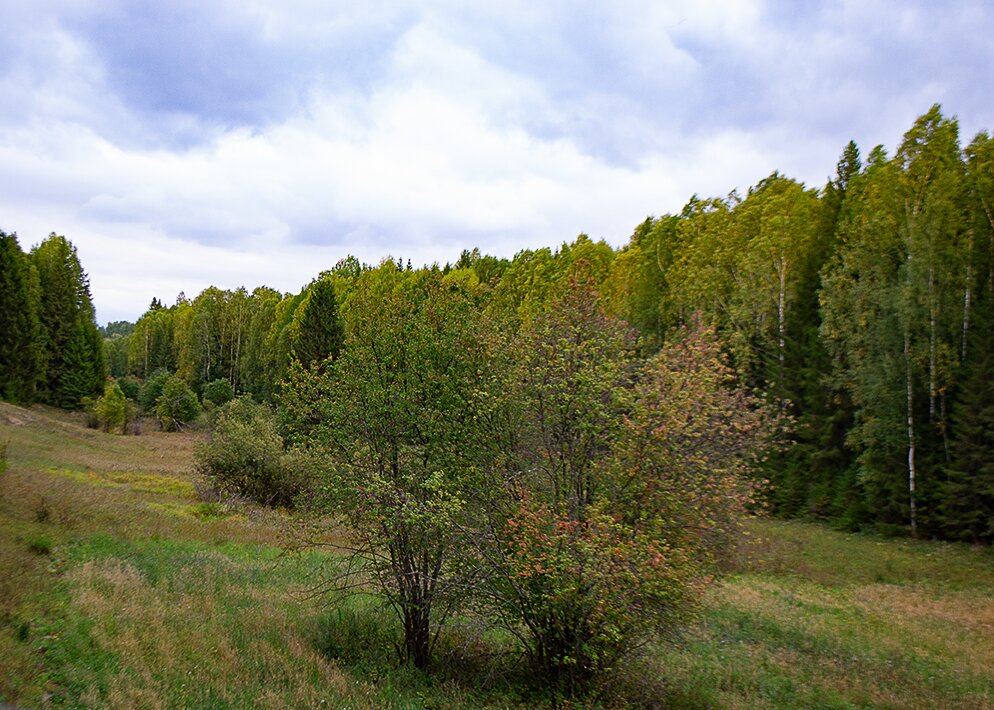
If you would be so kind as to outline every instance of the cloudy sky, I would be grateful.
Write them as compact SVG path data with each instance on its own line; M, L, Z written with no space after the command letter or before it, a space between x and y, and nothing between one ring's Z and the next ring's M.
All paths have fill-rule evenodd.
M644 217L676 211L695 193L708 196L744 190L776 169L811 186L823 186L849 138L865 151L882 142L891 152L915 118L937 102L959 119L964 144L979 130L994 128L994 13L987 0L890 2L859 0L813 3L736 0L568 2L344 2L332 0L94 0L1 0L0 5L0 230L17 233L25 250L54 230L74 242L90 279L99 322L138 318L154 295L171 304L180 290L193 297L204 287L268 286L292 292L349 253L374 264L387 254L421 263L454 261L464 247L509 257L521 249L557 245L584 232L619 246Z

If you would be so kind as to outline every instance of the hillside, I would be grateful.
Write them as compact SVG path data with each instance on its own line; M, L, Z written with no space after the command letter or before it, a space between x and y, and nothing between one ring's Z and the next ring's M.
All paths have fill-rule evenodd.
M331 558L314 551L287 554L299 532L290 516L240 503L203 500L192 457L199 434L146 433L136 437L110 436L84 427L70 415L42 408L24 409L0 403L0 447L6 446L6 469L0 476L0 700L21 707L527 707L542 701L542 693L521 680L507 660L486 655L497 641L474 638L469 624L455 629L431 675L395 667L391 646L394 632L388 617L363 600L333 606L313 592ZM615 674L597 702L606 706L641 705L677 707L834 707L969 708L994 706L994 557L989 548L844 535L819 526L756 519L736 565L712 591L694 626Z

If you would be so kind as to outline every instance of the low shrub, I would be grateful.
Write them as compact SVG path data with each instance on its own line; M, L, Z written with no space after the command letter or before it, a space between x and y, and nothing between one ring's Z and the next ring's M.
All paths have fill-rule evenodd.
M125 433L127 429L129 409L127 400L122 390L116 382L110 382L105 388L104 394L94 403L93 412L101 429L109 433Z
M142 384L140 380L132 375L117 379L116 382L127 399L133 402L138 401L142 388Z
M205 405L208 402L218 406L222 406L233 400L235 393L231 384L226 378L220 378L212 381L204 386L202 394L202 399Z
M28 549L34 554L41 556L45 556L50 555L54 544L53 541L49 536L41 534L30 537L26 542Z
M282 438L279 433L275 414L267 405L256 403L246 395L235 399L219 411L213 430L208 441L199 445L196 451L196 459L199 470L217 490L246 497L264 504L292 507L306 486L306 468L300 459L285 452Z
M161 393L156 402L156 414L164 431L174 431L191 422L199 416L202 410L195 394L185 382L177 376L172 375L164 382Z
M155 412L158 400L162 393L163 387L172 375L167 369L158 369L149 376L141 387L138 396L138 402L144 412L151 414Z

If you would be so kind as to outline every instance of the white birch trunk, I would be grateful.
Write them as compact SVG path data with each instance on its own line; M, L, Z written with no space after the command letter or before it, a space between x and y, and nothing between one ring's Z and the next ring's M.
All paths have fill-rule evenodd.
M930 262L928 276L929 323L930 327L929 342L929 421L934 423L936 410L937 376L937 337L936 333L937 311L934 282L934 264Z
M913 405L912 371L910 347L910 334L905 330L904 343L904 352L906 371L907 419L908 451L908 485L911 533L913 537L917 537L917 527L915 493L916 485L915 446L915 429Z

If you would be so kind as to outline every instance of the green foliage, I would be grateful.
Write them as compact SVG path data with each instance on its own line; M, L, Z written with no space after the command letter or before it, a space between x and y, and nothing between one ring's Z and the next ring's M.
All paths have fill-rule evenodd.
M161 369L152 373L142 385L138 397L138 402L145 413L154 413L157 402L162 393L163 387L173 374L167 370Z
M345 347L328 371L298 369L281 397L282 406L297 425L295 434L326 462L320 500L348 522L350 545L360 563L351 568L377 587L400 617L404 630L403 657L420 669L428 665L438 626L465 592L458 580L458 525L467 504L468 483L476 476L482 445L474 426L473 403L486 362L477 315L468 294L455 284L443 284L439 274L420 275L402 271L389 260L376 270L362 273L355 285Z
M175 370L177 361L175 350L175 332L180 308L166 309L154 303L155 307L146 312L136 323L133 331L126 339L127 351L128 372L137 376L148 379L157 371L162 369Z
M201 407L193 390L181 379L177 376L171 374L162 385L161 393L156 400L155 413L164 431L175 431L197 418L201 412Z
M196 454L197 468L218 490L246 497L265 504L292 507L307 486L302 467L299 462L285 453L275 414L268 405L256 403L247 394L230 401L220 412L208 441L197 446Z
M610 275L601 288L610 312L624 319L639 331L644 345L650 350L658 349L675 323L668 307L673 298L669 291L668 274L676 254L676 231L680 221L679 217L668 215L659 219L648 218L635 229L628 244L619 251L612 263Z
M72 409L79 408L84 399L91 397L95 391L95 382L99 379L102 383L105 379L100 363L94 361L94 352L99 352L102 358L103 351L98 342L99 336L94 328L80 322L75 325L71 336L62 352L61 361L62 372L60 378L57 399L51 400L63 407Z
M843 243L822 276L823 336L833 356L835 384L848 392L857 411L848 442L858 456L860 478L868 507L879 524L936 531L936 503L941 494L939 463L948 449L947 393L953 389L970 319L971 293L975 293L969 236L964 227L964 170L955 120L945 119L936 106L916 121L891 161L880 149L874 151L864 172L850 180L839 228Z
M446 266L446 274L451 269L457 270L466 269L473 272L479 284L493 285L499 282L510 265L509 260L482 254L477 247L470 250L462 250L459 259L453 267Z
M30 253L37 272L40 301L39 315L42 327L44 354L44 373L41 389L42 398L48 403L67 408L78 408L83 398L97 394L102 390L106 376L106 368L102 340L94 320L94 312L90 296L88 279L79 261L75 247L66 238L53 233Z
M202 393L202 398L205 402L209 401L217 406L221 406L231 401L235 395L234 390L230 382L224 378L220 378L210 382L204 386Z
M293 348L294 356L306 367L316 363L323 363L328 357L335 358L341 349L343 340L343 329L334 285L328 279L318 279L310 285L307 291L307 297L304 303L299 328Z
M977 312L978 319L969 348L969 356L962 385L954 402L952 412L955 436L952 442L950 459L944 468L945 477L939 515L944 534L951 539L990 543L994 540L994 389L990 385L991 374L994 370L994 299L987 297Z
M134 332L136 324L126 321L114 321L108 323L106 326L99 328L102 337L109 339L117 337L125 337Z
M127 399L133 402L138 402L142 388L142 382L133 376L127 376L115 380Z
M240 391L249 392L260 401L271 401L278 378L273 376L272 365L273 354L268 345L270 333L273 328L277 310L283 295L269 288L261 287L252 291L252 304L251 317L244 345L244 353L240 361L240 371L239 375Z
M625 324L604 314L590 290L577 286L513 340L514 365L503 384L509 395L515 431L506 439L519 442L480 497L488 525L478 542L487 571L481 573L493 613L521 637L535 673L564 695L586 691L587 685L661 630L680 625L734 538L752 489L744 473L767 440L758 404L730 385L731 372L721 363L717 344L709 332L693 329L644 364L633 358L632 337Z
M16 235L0 232L0 398L11 402L30 403L35 399L37 382L41 374L41 329L38 313L38 294L31 263L19 247Z
M118 335L111 338L103 338L103 345L104 355L109 375L116 378L122 378L128 374L128 360L129 338L126 336L123 337Z
M127 400L122 390L115 381L107 384L104 393L96 402L94 406L94 412L102 429L107 432L114 433L125 433L129 417L129 409Z

